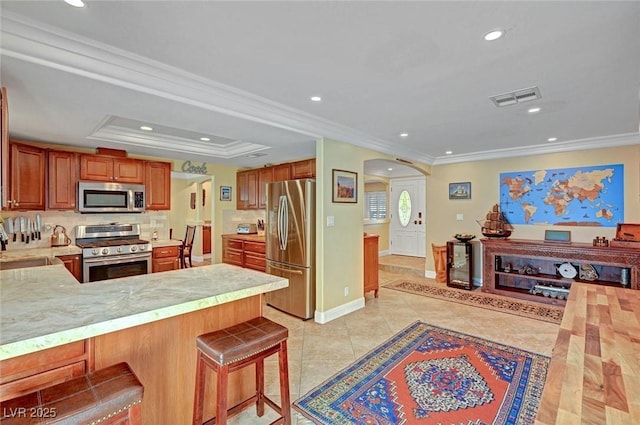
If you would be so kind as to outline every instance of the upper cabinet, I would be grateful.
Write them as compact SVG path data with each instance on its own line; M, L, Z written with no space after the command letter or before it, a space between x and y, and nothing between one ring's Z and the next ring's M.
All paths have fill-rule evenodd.
M45 181L46 159L46 150L38 147L12 142L10 144L10 198L8 202L9 209L18 210L45 210Z
M135 183L144 184L144 161L136 159L104 156L100 155L80 154L80 180L104 181L118 183Z
M249 170L245 171L237 172L237 190L238 194L237 199L237 209L258 209L258 170Z
M48 189L47 208L58 210L76 210L78 173L78 154L74 152L50 150L48 152Z
M147 210L169 210L171 207L171 174L172 164L169 162L163 162L149 161L145 163L145 180L147 204L146 206Z
M290 164L291 168L291 179L314 178L316 169L315 166L315 159L313 158L311 159L294 162Z
M315 159L309 159L290 163L288 163L265 167L257 169L245 170L237 172L237 210L258 209L266 209L266 186L268 183L293 179L308 178L315 178Z

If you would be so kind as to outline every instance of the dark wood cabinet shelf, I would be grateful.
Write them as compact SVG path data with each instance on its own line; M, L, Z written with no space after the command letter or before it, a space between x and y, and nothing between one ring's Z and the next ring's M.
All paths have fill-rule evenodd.
M473 286L473 257L472 246L471 242L447 241L447 286L460 288L470 290Z
M640 271L640 252L636 249L604 247L597 247L583 243L555 244L529 240L505 240L483 239L483 291L498 294L558 305L563 305L573 282L627 288L634 290L639 289ZM557 270L562 263L570 263L577 271L578 275L573 278L563 277ZM589 265L597 274L597 279L589 280L580 277L580 268ZM537 271L530 274L520 272L525 269Z

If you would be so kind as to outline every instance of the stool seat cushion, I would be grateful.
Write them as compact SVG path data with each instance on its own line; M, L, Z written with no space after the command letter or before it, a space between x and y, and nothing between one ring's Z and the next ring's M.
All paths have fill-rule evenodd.
M197 338L197 347L204 354L219 365L226 365L249 357L264 350L274 346L287 339L289 329L263 317L259 317L234 326L202 335Z
M31 410L41 412L48 413L49 417L36 419L30 418L29 424L96 424L142 401L143 393L143 387L126 363L119 363L80 377L24 395L2 403L4 411L14 411L18 408L27 408L27 412ZM17 423L23 423L19 419Z

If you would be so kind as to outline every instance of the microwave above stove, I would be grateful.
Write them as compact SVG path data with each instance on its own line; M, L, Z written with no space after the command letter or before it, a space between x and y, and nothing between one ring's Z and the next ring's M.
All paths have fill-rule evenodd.
M78 182L78 204L79 212L84 213L140 213L145 211L146 195L145 186L141 184L125 184L105 182L85 181Z

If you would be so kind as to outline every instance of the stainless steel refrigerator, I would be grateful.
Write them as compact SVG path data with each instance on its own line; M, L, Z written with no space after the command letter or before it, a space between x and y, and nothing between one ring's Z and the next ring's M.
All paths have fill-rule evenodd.
M315 181L311 179L300 179L271 183L267 184L266 245L267 273L289 279L289 286L283 289L266 293L267 304L292 315L305 319L313 318L315 310Z

